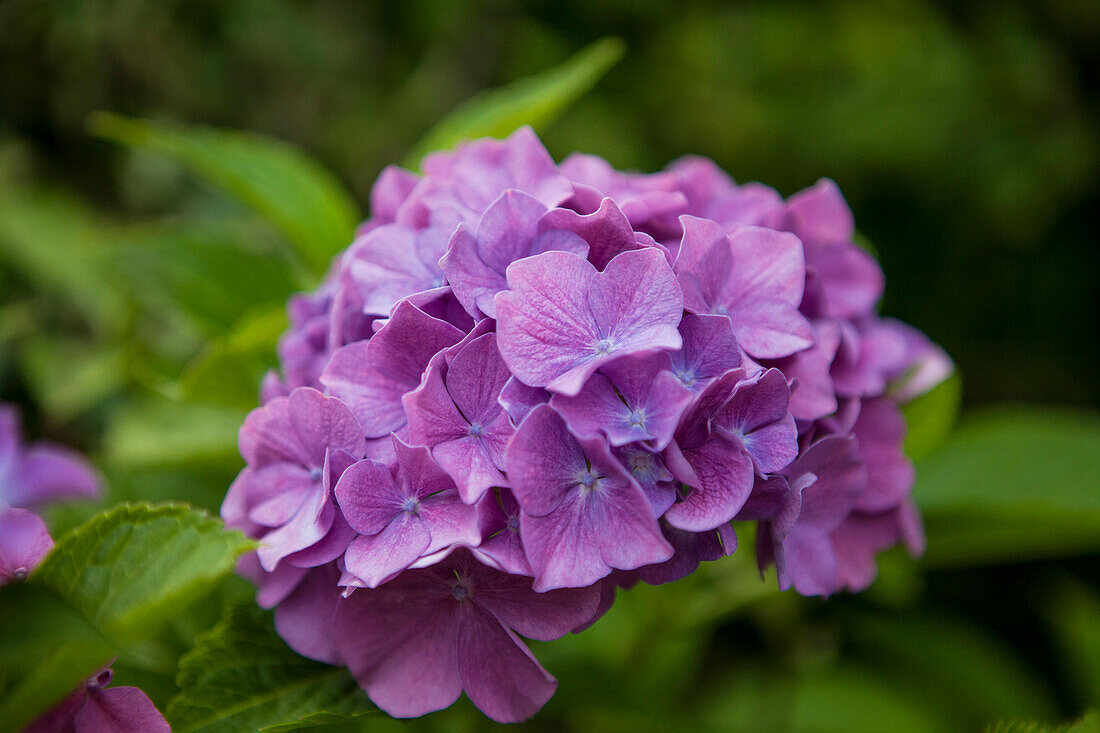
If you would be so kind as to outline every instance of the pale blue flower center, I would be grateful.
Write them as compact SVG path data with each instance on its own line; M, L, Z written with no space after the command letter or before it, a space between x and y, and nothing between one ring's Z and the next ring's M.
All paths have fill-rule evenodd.
M514 516L507 517L506 525L507 529L513 532L518 532L520 524L518 517Z
M459 584L453 587L452 596L459 601L465 600L470 594L469 589L463 585Z
M688 370L684 370L676 373L677 377L682 384L687 387L691 387L695 385L696 379L695 374Z
M627 417L627 422L629 426L636 428L640 428L644 426L645 422L645 414L643 410L632 410Z
M612 345L610 339L604 338L596 342L594 346L595 350L598 354L605 355L610 353Z
M479 424L471 424L468 429L468 435L475 437L481 437L484 432L484 427Z
M401 506L401 510L411 514L416 512L419 506L419 501L413 497L406 497Z
M630 470L632 474L636 476L649 474L653 468L653 458L649 454L643 453L639 453L631 456L629 460Z
M311 467L309 473L309 477L311 481L315 482L319 482L322 477L322 469L317 467Z
M589 470L585 470L581 475L579 479L579 483L586 488L593 489L597 486L598 480L597 476Z
M444 286L444 282L443 278L439 277L432 280L431 285L431 289L439 288Z

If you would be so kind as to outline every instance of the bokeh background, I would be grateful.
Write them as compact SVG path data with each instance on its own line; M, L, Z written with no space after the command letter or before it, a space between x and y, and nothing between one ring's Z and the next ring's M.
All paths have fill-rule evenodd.
M349 3L278 0L3 0L0 4L0 400L21 404L32 435L71 443L95 455L111 482L107 501L182 498L213 509L238 466L231 441L241 410L180 402L179 375L259 303L274 303L304 283L280 267L276 234L250 214L163 157L114 145L88 133L88 114L104 109L153 120L241 128L292 141L333 171L363 205L381 167L400 160L432 123L474 93L551 67L603 35L621 36L630 51L596 88L540 133L557 159L575 150L602 154L618 167L654 171L685 152L711 156L739 181L761 180L788 195L826 175L838 181L888 277L883 310L923 329L956 359L963 381L964 423L944 448L919 462L918 496L926 491L931 551L921 563L891 553L877 585L864 596L808 601L762 589L743 556L673 586L625 592L619 610L587 634L537 650L561 682L559 693L533 725L544 728L645 730L693 724L709 730L975 730L1004 718L1066 722L1100 705L1100 484L1098 475L1100 320L1096 212L1100 210L1099 5L1088 0L769 2L638 1ZM170 693L172 669L135 666L130 674L163 700ZM415 725L467 730L482 725L466 706ZM55 514L55 527L67 526L84 516L80 508Z

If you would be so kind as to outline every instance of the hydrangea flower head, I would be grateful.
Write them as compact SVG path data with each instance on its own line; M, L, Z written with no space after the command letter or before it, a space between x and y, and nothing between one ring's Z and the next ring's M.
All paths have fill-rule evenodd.
M914 474L901 449L905 430L898 406L940 382L953 369L947 356L918 331L874 312L883 287L881 269L854 241L854 220L836 185L827 179L787 199L762 184L738 184L710 161L688 157L655 174L621 173L599 157L574 154L558 166L528 127L503 140L479 140L426 158L421 175L388 167L371 193L372 214L316 292L290 303L292 328L281 342L282 372L264 380L265 405L248 417L240 444L248 464L221 508L226 521L260 539L263 549L240 567L258 586L258 603L275 609L276 629L302 655L347 666L374 701L394 716L416 716L448 706L463 692L494 721L517 721L536 713L557 685L518 638L551 639L589 626L611 606L617 587L671 582L738 550L736 523L757 522L757 561L777 565L780 586L816 596L863 588L873 580L875 553L902 540L915 553L924 542L910 493Z

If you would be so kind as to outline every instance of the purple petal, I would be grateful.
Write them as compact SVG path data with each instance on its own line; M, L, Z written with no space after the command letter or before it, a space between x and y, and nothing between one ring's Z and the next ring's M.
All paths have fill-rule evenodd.
M471 550L472 555L486 565L514 575L533 576L524 552L519 534L520 508L512 493L506 489L501 489L498 495L485 496L479 505L481 535L484 539L479 546Z
M555 209L548 212L538 224L539 231L546 232L561 230L573 232L588 245L587 257L596 268L602 270L617 255L623 252L638 249L634 232L627 218L611 198L604 198L601 202L598 210L588 215L583 215L564 208Z
M435 353L461 340L463 333L452 325L427 315L414 306L403 302L398 305L389 321L372 339L344 346L334 353L320 380L333 395L343 401L358 418L367 438L381 437L404 426L406 419L400 398L419 384L422 373Z
M97 689L89 692L81 709L77 712L73 722L73 729L82 733L134 733L138 731L153 733L170 733L170 728L163 716L144 692L137 688L124 686L105 689Z
M372 535L383 530L399 511L406 496L394 481L389 468L385 464L369 459L365 459L349 467L340 478L334 491L341 510L349 525L361 534Z
M371 189L369 198L371 219L377 221L387 223L395 220L398 210L407 198L421 177L412 172L390 164L382 170Z
M814 347L791 356L771 363L793 382L789 409L796 420L813 421L834 413L838 406L830 371L830 367L835 357L840 337L838 328L833 321L821 321L814 324L816 337Z
M672 371L684 385L697 393L712 379L741 365L741 354L729 318L711 314L688 314L683 317L678 329L683 339L682 349L671 353Z
M513 376L505 384L498 399L501 404L515 425L519 424L536 405L547 403L551 396L547 391L541 388L528 386Z
M288 417L309 460L308 466L323 466L327 449L341 450L353 456L361 456L365 449L365 439L359 423L345 405L337 399L325 396L313 388L298 388L291 393L288 399Z
M655 516L662 516L675 501L677 494L672 482L673 476L665 466L658 453L640 444L630 444L613 450L614 455L639 485L649 500Z
M441 287L445 284L438 262L446 249L451 231L437 226L418 230L402 224L388 224L374 229L357 240L341 258L341 281L357 293L363 312L369 315L386 316L400 300L412 294Z
M513 493L525 513L537 516L543 516L555 510L563 499L563 495L586 469L586 457L580 445L569 433L563 420L547 405L539 405L532 410L519 428L509 447L506 460Z
M849 514L867 485L867 471L858 454L858 443L854 437L828 436L814 443L793 463L782 472L790 479L792 488L809 478L813 482L802 490L802 504L798 524L813 527L825 533L831 532Z
M871 400L864 400L853 432L859 442L859 454L866 465L868 480L867 489L860 497L856 505L857 510L870 513L884 511L897 506L910 494L915 478L914 470L903 449L906 427L902 414L891 400L883 397Z
M353 540L345 553L344 560L347 571L360 579L367 588L375 588L408 567L428 550L432 537L427 524L418 517L408 512L398 512L388 525L376 534L362 535Z
M27 510L13 507L0 509L0 586L26 578L48 553L54 544L44 523L38 516Z
M333 632L333 618L340 595L338 585L339 573L334 564L312 569L294 592L275 608L274 623L277 632L290 647L303 656L330 664L340 664L340 658Z
M799 235L802 239L812 241L850 241L855 233L854 218L837 185L830 179L822 178L814 186L794 194L787 202L787 228Z
M334 621L334 632L341 658L375 704L393 717L415 717L450 706L462 692L456 627L457 611L450 588L431 575L430 570L405 574L379 589L358 592L338 603Z
M260 548L256 551L265 570L272 571L282 558L311 546L322 540L331 528L335 510L327 490L318 485L308 494L296 513L287 523L263 536Z
M714 529L731 521L746 501L752 488L754 471L751 456L739 441L722 438L713 438L697 448L683 452L683 456L691 468L695 478L687 497L667 510L664 516L667 521L676 528L696 532Z
M696 570L702 561L713 561L732 554L737 548L737 538L732 526L728 524L721 525L718 529L701 533L685 532L664 523L662 530L675 551L673 557L663 563L648 566L638 570L641 580L651 585L657 585L675 581L687 576Z
M472 603L462 603L458 611L459 623L458 640L459 670L463 688L474 705L492 720L502 723L519 722L532 716L550 699L557 687L556 681L538 662L521 640L487 611Z
M36 443L25 452L19 471L20 480L16 485L20 495L11 497L10 503L17 506L34 507L46 502L70 499L96 497L101 481L95 469L81 456L75 452L65 448L44 443Z

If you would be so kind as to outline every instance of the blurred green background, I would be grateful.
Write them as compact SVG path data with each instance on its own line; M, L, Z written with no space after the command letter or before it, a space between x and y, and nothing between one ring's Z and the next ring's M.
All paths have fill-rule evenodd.
M124 499L185 499L214 510L238 466L233 435L284 320L279 311L286 294L316 281L277 229L161 155L91 136L88 115L104 109L155 121L241 128L293 142L335 174L364 208L370 185L383 165L399 161L434 122L478 91L550 68L601 36L620 36L630 50L598 86L539 132L557 159L575 150L602 154L618 167L656 170L685 152L711 156L739 181L760 180L788 195L826 175L837 180L888 275L883 311L922 328L955 357L965 385L963 422L935 453L918 446L918 496L928 517L930 550L919 564L892 553L869 593L825 602L775 594L753 578L744 553L673 586L625 592L613 615L587 633L536 650L561 683L558 695L533 725L550 730L653 730L690 724L709 730L973 730L1005 718L1064 722L1100 705L1100 408L1097 213L1100 209L1098 97L1100 6L1088 0L953 3L922 0L738 3L601 0L550 3L438 2L377 3L195 0L5 0L0 3L0 399L22 405L32 435L60 439L93 453L110 480L109 505ZM133 677L163 703L175 670L123 663L119 682ZM480 719L461 706L417 725L458 729L477 727ZM54 528L72 525L91 510L81 506L54 512Z

